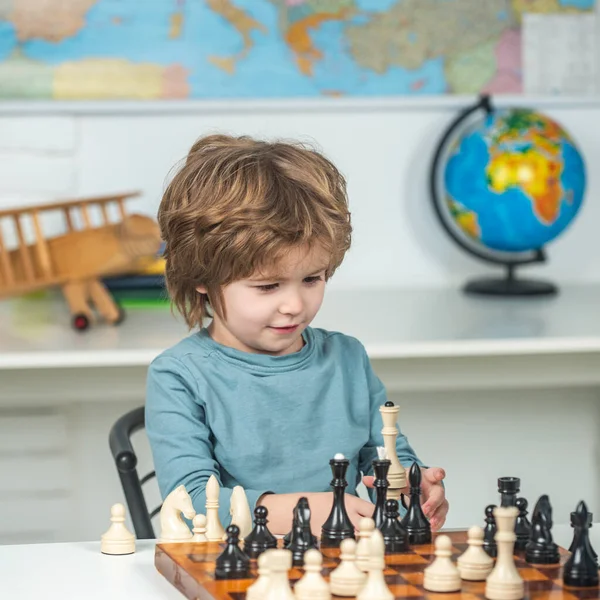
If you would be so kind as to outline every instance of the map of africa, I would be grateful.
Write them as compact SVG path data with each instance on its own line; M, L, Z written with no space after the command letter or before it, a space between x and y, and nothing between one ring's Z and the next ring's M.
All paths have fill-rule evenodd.
M404 95L425 94L522 93L521 41L523 13L564 14L589 13L595 9L596 0L68 0L0 0L0 98L69 100L114 99L194 99Z

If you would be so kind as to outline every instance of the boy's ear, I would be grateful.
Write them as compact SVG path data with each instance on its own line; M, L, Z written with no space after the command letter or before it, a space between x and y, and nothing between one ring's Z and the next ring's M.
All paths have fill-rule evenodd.
M194 289L196 289L196 291L202 294L207 294L207 288L204 286L198 286Z

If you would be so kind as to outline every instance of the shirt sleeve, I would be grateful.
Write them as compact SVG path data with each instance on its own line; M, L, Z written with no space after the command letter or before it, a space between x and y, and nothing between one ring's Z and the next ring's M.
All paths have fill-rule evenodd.
M359 454L359 468L363 475L373 475L372 461L377 457L377 447L384 447L384 442L382 434L383 423L379 409L388 399L384 385L374 371L365 350L364 355L364 367L368 383L370 416L370 437L368 442L361 450ZM398 435L396 441L396 450L398 458L404 468L408 471L413 463L424 466L409 443L408 439L403 433L398 424ZM368 491L371 501L375 502L375 490L369 487Z
M232 488L223 487L218 464L214 456L211 431L207 422L204 402L199 396L197 383L185 365L177 359L170 357L158 357L148 369L145 414L147 435L150 443L159 488L163 500L176 487L183 485L190 496L196 513L206 514L206 485L211 475L215 475L220 485L219 506L219 517L224 528L231 523L230 504ZM244 489L252 512L257 501L267 490Z

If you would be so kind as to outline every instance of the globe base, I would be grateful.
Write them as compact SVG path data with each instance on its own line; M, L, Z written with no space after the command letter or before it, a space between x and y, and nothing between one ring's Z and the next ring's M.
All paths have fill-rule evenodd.
M469 281L463 288L466 294L497 296L515 296L519 297L528 296L543 296L554 295L558 293L558 287L550 282L528 279L483 277Z

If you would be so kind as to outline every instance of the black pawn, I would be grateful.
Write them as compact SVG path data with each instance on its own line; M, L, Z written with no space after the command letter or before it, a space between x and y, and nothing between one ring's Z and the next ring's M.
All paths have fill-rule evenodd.
M570 519L571 527L576 529L578 520L577 513L576 511L570 513ZM595 561L597 562L598 556L592 546L588 534L587 538L588 540L589 550ZM588 512L587 523L588 529L592 528L593 514L590 512ZM572 552L577 538L576 531L574 533L573 539L569 548L569 552Z
M383 524L380 530L383 536L386 554L392 554L404 552L409 549L409 539L408 532L399 519L399 505L397 500L393 499L388 499L385 505L385 516Z
M375 478L373 483L376 493L376 498L375 507L372 516L376 528L380 530L385 518L385 505L387 493L389 485L387 477L392 462L388 459L376 459L372 461Z
M517 496L520 490L520 479L516 477L500 477L497 481L498 489L501 499L501 507L509 507L516 506L516 502Z
M495 540L495 536L497 529L495 518L493 512L497 505L488 505L485 510L485 521L483 547L484 551L491 557L495 558L497 555L497 545Z
M293 566L302 566L304 562L304 555L306 551L312 548L317 548L317 542L316 538L311 531L311 513L307 497L301 497L294 508L293 525L290 535L290 541L284 547L292 553Z
M515 527L516 540L515 543L515 550L524 550L529 540L531 532L531 524L527 518L528 510L527 512L528 504L526 498L517 498L515 505L518 509L519 513L516 520Z
M409 544L414 545L427 544L431 542L432 536L430 523L423 512L420 499L422 474L420 467L417 463L413 463L409 472L410 494L410 503L407 511L402 521L402 524L408 532L409 538Z
M254 512L254 528L244 539L244 552L252 559L257 559L260 554L268 549L277 547L277 539L269 530L267 526L268 509L263 506L256 506Z
M552 526L552 509L548 495L543 494L538 500L532 514L530 539L526 547L526 562L534 564L558 564L560 560L559 550L557 545L553 540L551 532Z
M345 505L345 489L348 484L345 477L349 464L349 460L345 458L336 456L329 461L331 467L333 478L330 484L333 489L333 502L330 514L328 518L322 527L321 534L321 547L339 547L342 540L349 537L355 538L354 527L348 516Z
M572 552L563 569L563 581L565 585L581 587L592 587L597 586L599 582L598 571L598 565L591 551L591 546L589 543L589 525L587 507L582 500L578 505L572 522L575 529L575 537L572 546Z
M215 579L244 579L249 577L250 567L250 559L238 546L239 542L240 528L235 525L231 525L226 528L227 538L227 544L224 551L216 558Z

